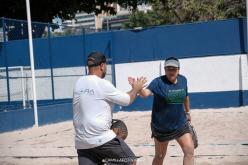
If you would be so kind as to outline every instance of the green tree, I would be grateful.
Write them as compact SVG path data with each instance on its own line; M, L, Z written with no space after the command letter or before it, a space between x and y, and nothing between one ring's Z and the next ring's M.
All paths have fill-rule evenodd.
M224 19L241 17L246 15L245 0L214 0L216 1L210 0L150 0L150 4L152 5L152 10L145 13L140 11L136 11L132 14L131 14L129 18L129 22L123 25L125 28L144 27L167 24L174 24L191 22ZM146 21L144 23L144 17Z
M133 13L130 17L130 23L126 24L125 23L125 27L130 28L138 26L146 27L149 26L165 24L171 24L188 22L220 19L233 18L245 16L245 0L93 0L30 0L32 19L34 21L51 22L52 18L57 15L64 20L74 18L76 13L79 11L83 11L89 13L93 13L98 14L104 12L114 15L116 13L115 8L110 4L117 3L123 7L127 8L133 11ZM5 17L17 19L26 19L26 13L25 0L0 0L0 17ZM141 12L136 10L138 5L144 3L148 3L152 5L152 11L148 11L147 13Z
M53 17L57 15L64 20L66 19L70 19L74 18L76 13L79 11L83 11L89 13L93 12L97 14L105 12L112 14L116 14L115 8L110 4L117 3L121 5L121 6L130 8L130 10L135 10L139 4L141 4L145 1L141 0L30 0L32 19L33 21L52 22ZM25 0L0 0L0 17L4 17L18 19L26 19L26 11Z

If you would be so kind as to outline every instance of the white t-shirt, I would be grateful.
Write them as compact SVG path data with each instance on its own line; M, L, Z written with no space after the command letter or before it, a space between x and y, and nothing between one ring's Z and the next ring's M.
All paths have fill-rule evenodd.
M115 103L123 106L127 106L130 101L130 97L126 92L122 92L117 89L108 81L100 78L94 75L88 75L80 78L76 83L74 88L73 97L73 122L75 130L75 149L87 149L96 147L101 145L113 139L117 135L110 129L112 120L112 108L113 103Z

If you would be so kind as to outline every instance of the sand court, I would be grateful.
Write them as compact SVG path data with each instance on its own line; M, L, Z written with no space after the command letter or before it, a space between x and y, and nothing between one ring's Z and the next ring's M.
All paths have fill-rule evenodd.
M192 110L192 121L198 135L199 142L199 146L195 151L195 165L248 165L248 107L241 107L239 108L205 109L199 109ZM42 165L77 165L77 156L76 151L74 148L74 131L72 121L65 122L43 126L38 128L33 128L0 134L0 165L10 165L14 164L19 165L29 165L33 164ZM126 140L127 143L132 149L137 156L142 156L138 161L137 165L151 165L154 154L154 144L153 139L151 139L150 123L151 117L151 111L135 111L133 112L122 112L114 113L114 118L120 119L124 121L128 128L129 134ZM178 165L182 164L183 154L178 144L173 140L169 145L164 164L173 165Z

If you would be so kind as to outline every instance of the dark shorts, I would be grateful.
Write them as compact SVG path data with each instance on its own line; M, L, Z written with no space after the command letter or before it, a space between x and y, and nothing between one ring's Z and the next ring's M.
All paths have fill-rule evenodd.
M100 164L115 165L115 164L122 165L130 165L137 158L125 142L121 139L117 137L110 141L100 146L94 148L88 149L79 149L77 150L78 156L79 165L96 165Z
M157 139L157 140L161 142L168 141L175 139L176 139L187 133L190 133L190 126L188 122L184 124L184 125L177 129L172 131L160 131L153 127L151 123L152 137L153 137Z

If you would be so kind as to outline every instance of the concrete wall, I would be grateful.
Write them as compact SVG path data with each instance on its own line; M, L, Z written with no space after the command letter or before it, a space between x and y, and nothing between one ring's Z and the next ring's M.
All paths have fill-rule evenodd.
M80 67L76 67L56 68L53 69L54 89L54 93L55 99L71 99L73 95L73 89L74 85L80 76L86 75L87 70L84 65ZM24 69L22 75L20 70L18 66L15 70L10 69L9 72L10 90L11 88L10 97L11 95L10 101L21 101L23 97L22 92L24 91L25 100L32 100L32 85L31 72L30 68L28 69ZM51 69L38 69L35 71L36 77L36 82L37 100L47 100L52 99L52 88ZM8 100L7 95L7 90L6 79L1 78L0 81L0 87L1 93L0 98L0 102L5 102ZM107 72L106 79L112 82L112 66L107 64ZM5 73L1 71L0 76L6 77ZM24 90L22 84L22 80L24 84ZM4 69L6 68L1 68Z
M247 55L243 54L238 55L220 56L208 57L190 58L186 58L180 59L181 66L180 73L186 76L188 80L188 85L189 93L194 97L198 98L197 100L191 99L191 103L193 108L216 108L233 106L237 106L248 105L248 78ZM122 90L127 91L131 89L127 81L128 76L138 77L140 76L144 76L148 78L148 84L156 77L164 74L163 61L159 60L160 61L139 62L135 63L131 63L117 64L115 72L116 72L116 86ZM149 105L142 107L145 109L150 109L152 103L150 98L150 104L146 99L146 104ZM126 109L132 110L138 108L135 106L131 106ZM209 98L207 97L212 94L212 95L216 95L215 99ZM142 104L142 100L138 99L136 104ZM201 99L199 104L199 98Z

